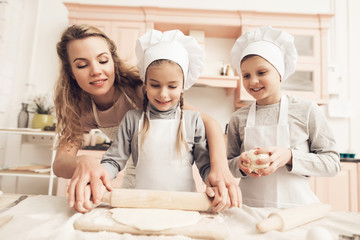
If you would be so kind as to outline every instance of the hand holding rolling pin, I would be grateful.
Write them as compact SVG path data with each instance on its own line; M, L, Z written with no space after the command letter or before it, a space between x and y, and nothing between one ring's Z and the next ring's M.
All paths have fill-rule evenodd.
M68 205L73 208L77 211L85 213L93 208L93 204L97 204L101 202L105 187L108 191L112 190L111 182L108 171L101 165L98 159L89 159L89 156L78 156L83 158L78 159L76 164L77 166L72 178L70 184L68 188ZM92 204L91 201L91 197L92 199Z
M239 169L241 169L246 175L254 177L258 177L265 176L269 175L273 173L279 168L287 164L291 166L292 162L292 154L290 149L282 147L273 146L273 147L258 148L245 152L240 155L239 165Z

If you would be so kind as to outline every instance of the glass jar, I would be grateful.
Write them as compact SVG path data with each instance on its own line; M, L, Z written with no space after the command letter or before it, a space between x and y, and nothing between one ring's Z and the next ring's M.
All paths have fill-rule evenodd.
M26 103L22 103L22 108L18 115L18 125L17 123L18 128L26 128L28 127L29 119L29 113L27 109L28 108L28 104Z

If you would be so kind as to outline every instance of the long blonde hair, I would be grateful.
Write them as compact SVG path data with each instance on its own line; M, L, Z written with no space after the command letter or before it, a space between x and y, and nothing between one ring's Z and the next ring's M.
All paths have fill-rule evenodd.
M84 25L74 25L67 28L63 33L60 41L56 44L57 53L61 63L60 68L60 74L55 87L55 99L54 99L57 121L57 127L56 131L59 136L59 140L60 144L65 143L70 143L72 147L74 145L81 146L83 139L82 137L83 131L80 121L83 109L86 111L91 111L91 99L89 94L81 89L73 77L68 55L67 46L71 41L93 37L99 37L104 39L107 43L113 59L114 65L115 78L114 85L117 89L121 89L129 95L134 98L134 102L138 103L141 102L141 97L137 96L136 89L143 84L136 68L131 68L121 61L116 52L116 44L104 33L95 27L83 24Z
M181 111L180 118L180 122L178 127L177 136L176 147L178 156L181 156L181 146L184 145L186 149L186 151L190 151L189 150L184 134L183 129L183 108L184 104L183 91L180 96L179 105ZM150 116L147 116L147 109L149 101L147 95L147 93L144 94L143 107L144 117L143 124L142 128L138 134L138 135L142 134L142 136L140 142L141 147L147 135L149 130L150 124L149 120ZM153 66L157 66L166 63L174 64L180 67L181 70L181 68L176 62L166 59L159 59L161 60L156 60L149 65L147 69L148 69ZM147 83L147 77L145 73L145 86Z

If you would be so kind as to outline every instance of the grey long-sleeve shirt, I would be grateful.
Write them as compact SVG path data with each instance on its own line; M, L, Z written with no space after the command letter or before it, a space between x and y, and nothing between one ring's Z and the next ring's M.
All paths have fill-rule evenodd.
M138 132L140 119L143 111L139 110L129 110L121 122L116 136L114 141L110 147L106 152L101 162L102 165L109 171L111 179L115 178L120 170L124 169L126 163L131 154L136 169L138 158L138 142L136 136ZM186 139L189 149L189 157L191 160L191 164L195 163L203 180L205 182L210 171L210 160L207 142L205 136L205 128L199 112L184 110L183 115L185 121ZM150 119L175 119L176 107L162 113L150 105Z
M335 139L324 115L317 105L313 102L287 95L289 104L288 111L288 118L290 134L290 147L292 154L292 167L290 172L294 174L306 176L335 176L340 170L340 159L337 151ZM244 129L246 125L246 121L250 106L245 106L234 113L229 123L227 137L228 135L227 155L229 162L229 166L232 172L235 177L244 177L239 170L238 164L240 155L244 150ZM256 106L256 126L264 126L277 124L279 111L280 103L270 105Z

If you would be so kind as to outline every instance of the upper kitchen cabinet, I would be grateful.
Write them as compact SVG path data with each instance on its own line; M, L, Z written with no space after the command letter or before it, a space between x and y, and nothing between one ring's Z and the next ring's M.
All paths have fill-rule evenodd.
M242 33L249 31L261 26L265 23L275 28L278 28L288 32L294 36L294 40L298 55L298 61L295 73L282 83L282 90L286 93L304 98L313 100L319 104L325 104L328 99L327 75L328 71L327 55L328 49L328 31L332 15L326 14L297 14L248 12L242 14ZM246 92L241 83L237 90L236 106L241 107L248 101L255 100Z
M284 90L288 93L314 100L319 103L325 103L327 99L327 34L330 23L331 15L325 14L297 14L218 10L182 9L151 7L139 7L99 5L72 3L65 3L69 11L69 19L71 24L78 23L85 23L97 26L117 43L119 56L133 65L136 65L135 47L137 38L151 28L163 31L175 29L181 30L184 34L194 36L206 52L205 69L197 84L215 87L222 87L228 90L235 89L235 104L237 108L253 98L243 89L238 76L233 76L232 72L224 75L224 67L231 63L230 51L237 38L244 32L265 25L270 25L287 31L295 36L295 41L299 54L297 69L296 73L287 81L283 85Z
M93 25L104 31L108 36L116 42L120 58L133 65L136 65L135 47L137 38L150 29L156 29L162 31L177 29L181 30L186 35L196 34L195 38L199 41L199 44L206 50L206 66L203 74L196 84L214 87L222 87L228 89L236 89L238 85L238 76L222 76L220 72L223 67L230 63L230 50L236 39L241 34L239 14L237 12L205 10L177 9L150 7L132 7L68 3L64 3L69 11L69 20L70 24L80 24L84 23Z
M121 59L125 60L129 65L136 65L135 47L138 37L145 33L148 28L152 28L152 25L147 24L141 8L116 7L110 6L103 6L84 4L65 3L66 6L69 12L69 24L88 24L96 27L103 31L113 40L114 40L117 47L117 51Z

